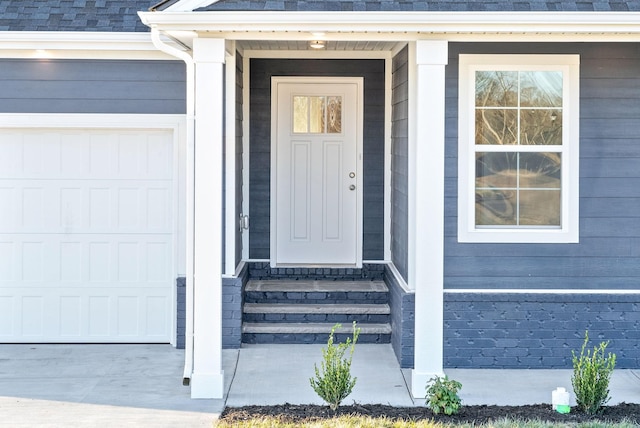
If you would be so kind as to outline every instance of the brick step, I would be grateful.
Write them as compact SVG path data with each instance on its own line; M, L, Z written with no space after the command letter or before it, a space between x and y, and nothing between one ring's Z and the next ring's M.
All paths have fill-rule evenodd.
M361 329L360 341L364 343L389 343L391 332L390 322L389 291L383 280L346 280L342 281L324 280L275 280L251 280L245 285L243 315L242 339L243 343L325 343L332 328L338 322L344 326L336 334L336 339L342 342L351 336L351 324L355 320Z
M358 303L379 304L388 304L388 289L384 281L308 281L304 280L296 281L274 280L250 280L245 287L244 301L248 303L284 303L307 304L354 304Z
M332 281L300 280L290 281L284 280L249 280L246 285L245 291L284 292L388 292L388 288L384 281Z
M246 303L244 306L244 313L278 313L301 314L316 314L320 313L333 314L390 314L390 309L388 304L354 304L350 305L342 304L268 304Z
M334 323L351 324L354 320L358 323L388 323L390 310L388 304L355 304L351 305L333 304L267 304L245 303L243 321L249 322L296 323L300 322L321 323Z
M329 323L250 323L244 322L242 330L243 343L266 343L293 344L297 343L304 344L313 344L326 343L330 332L335 324ZM383 323L370 323L357 325L361 329L358 343L390 343L391 329L389 324ZM336 342L343 342L348 338L352 338L352 325L344 325L337 330L334 338Z

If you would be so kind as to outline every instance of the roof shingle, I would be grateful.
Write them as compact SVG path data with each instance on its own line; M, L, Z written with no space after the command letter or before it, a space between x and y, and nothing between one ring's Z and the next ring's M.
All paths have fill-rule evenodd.
M197 10L202 11L218 11L222 10L239 11L256 11L260 10L271 11L432 11L455 12L488 11L494 12L503 11L640 11L640 0L579 0L575 1L555 0L449 0L307 0L221 0L211 5Z
M598 11L640 11L640 0L505 0L221 0L211 5L197 10L202 11L357 11L433 11L456 12L483 11ZM116 32L145 32L150 30L139 19L136 12L149 10L150 7L159 4L157 0L0 0L0 31L93 31Z
M0 0L0 31L93 31L116 32L144 32L150 30L139 19L136 12L146 10L158 1L152 0Z

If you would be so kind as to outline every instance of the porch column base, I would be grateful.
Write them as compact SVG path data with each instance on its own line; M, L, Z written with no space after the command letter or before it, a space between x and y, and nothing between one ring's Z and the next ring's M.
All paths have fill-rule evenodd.
M193 373L190 380L191 394L191 399L222 399L224 394L224 370L219 373Z
M427 382L431 379L436 376L443 377L445 372L432 372L428 373L424 372L420 372L415 369L411 370L411 393L414 399L424 399L426 396L426 388Z

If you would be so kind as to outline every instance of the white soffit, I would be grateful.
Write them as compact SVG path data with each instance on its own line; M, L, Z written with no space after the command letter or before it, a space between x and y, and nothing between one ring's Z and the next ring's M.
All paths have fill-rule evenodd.
M238 40L311 40L315 37L311 33L324 33L321 39L329 41L350 40L404 41L420 39L445 39L451 41L533 41L640 41L640 12L310 12L234 11L165 12L138 12L144 24L167 32L180 31L196 31L202 36L217 37Z

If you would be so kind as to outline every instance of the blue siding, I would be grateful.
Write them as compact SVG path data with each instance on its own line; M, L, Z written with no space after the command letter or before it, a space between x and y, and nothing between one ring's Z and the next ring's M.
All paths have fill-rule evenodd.
M236 52L236 109L235 113L236 117L235 121L236 143L236 208L236 219L238 219L243 210L243 119L243 59L239 52ZM242 258L242 232L238 227L236 230L236 259L239 263Z
M392 261L406 282L407 281L408 263L408 101L409 97L408 78L408 47L404 47L393 59L392 72L392 153L391 176L391 243Z
M177 61L82 60L64 60L0 59L0 113L106 113L185 114L185 64Z
M445 246L445 289L480 289L637 289L640 270L640 147L636 140L640 132L640 104L637 100L640 93L640 50L636 44L581 43L577 44L513 44L450 44L450 62L447 68L446 113ZM484 54L507 53L556 53L579 54L581 59L580 74L580 244L457 244L457 93L458 55L463 53Z
M384 60L290 60L252 59L250 73L251 90L250 123L250 215L251 219L250 236L250 258L267 260L270 256L270 192L271 102L270 98L271 84L271 76L364 76L364 126L363 143L364 147L363 200L364 210L363 217L363 260L382 260L384 256L384 80Z

